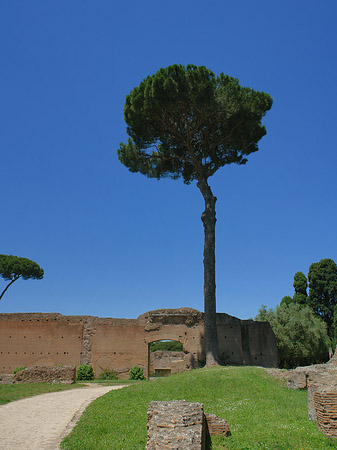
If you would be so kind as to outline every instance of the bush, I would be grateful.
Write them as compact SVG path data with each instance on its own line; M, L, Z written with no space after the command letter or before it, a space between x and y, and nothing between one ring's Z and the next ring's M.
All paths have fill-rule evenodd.
M116 380L118 379L118 375L117 374L114 370L104 369L100 374L98 378L100 380Z
M15 374L20 371L24 370L28 367L18 367L14 369L13 374Z
M328 359L328 351L330 342L327 333L327 328L322 319L316 316L310 307L292 303L288 304L280 302L282 304L274 309L267 309L263 304L255 320L261 321L269 321L275 335L278 350L279 366L287 369L305 365L326 362Z
M143 371L144 370L137 366L134 366L134 367L130 369L129 374L129 379L132 380L145 380L145 377Z
M83 365L78 366L76 375L76 379L77 381L92 380L94 379L94 373L93 369L91 365L87 365L83 364Z

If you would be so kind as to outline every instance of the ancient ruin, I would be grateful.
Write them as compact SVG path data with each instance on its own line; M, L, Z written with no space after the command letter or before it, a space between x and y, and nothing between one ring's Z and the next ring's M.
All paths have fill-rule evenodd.
M288 389L307 389L308 409L308 416L309 420L314 421L322 432L329 438L337 438L337 349L335 354L330 361L324 364L319 364L308 366L299 367L284 372L278 369L268 369L267 373L280 379L285 380Z
M113 369L121 379L128 378L129 369L136 365L142 368L146 376L150 374L151 364L149 343L162 340L174 340L183 343L183 350L179 355L156 357L152 357L152 370L166 370L172 373L199 367L204 362L203 329L203 313L190 308L181 308L150 311L134 319L101 318L90 316L66 316L56 313L26 313L0 314L0 373L11 374L16 367L49 366L91 364L97 377L104 369ZM217 322L220 356L225 364L238 365L255 365L267 367L277 367L277 352L275 338L269 323L250 320L241 320L223 313L217 313Z
M15 374L13 378L13 383L41 383L39 382L51 383L70 384L75 383L76 375L76 367L74 366L50 367L40 366L33 366L20 371Z
M188 402L185 400L176 400L174 401L153 401L148 405L147 420L147 426L148 436L146 450L158 449L170 449L175 450L179 449L190 450L206 450L211 447L210 436L218 435L226 437L231 435L229 423L224 419L219 417L214 414L205 414L203 404L195 402Z
M176 401L154 401L149 404L147 416L149 421L147 422L148 436L146 450L158 450L162 449L173 450L177 449L194 450L206 450L206 433L204 412L202 403L187 402L184 400Z

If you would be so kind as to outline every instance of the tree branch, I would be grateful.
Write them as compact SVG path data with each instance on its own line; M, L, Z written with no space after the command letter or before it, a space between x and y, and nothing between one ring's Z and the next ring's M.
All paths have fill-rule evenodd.
M228 138L230 138L233 133L243 122L243 120L241 120L231 129L230 133L229 133L225 136L216 144L210 148L210 151L212 155L212 159L215 167L209 171L209 176L211 176L217 171L220 166L219 164L219 160L216 154L216 148L223 144Z
M14 282L20 278L20 275L17 275L6 287L3 291L0 296L0 301L7 290Z
M166 157L159 155L152 155L154 154L147 155L147 154L143 156L147 159L151 159L154 158L163 160L167 161L174 160L178 160L185 161L186 159L186 158L174 155L170 156L171 157ZM159 151L157 146L155 145L153 146Z
M192 164L196 171L198 175L198 179L199 181L204 180L206 181L207 180L207 176L206 179L195 155L194 149L192 147L190 142L188 142L185 144L190 155Z
M230 133L225 136L221 139L220 140L215 146L216 147L220 146L221 145L232 135L235 130L236 129L243 123L243 119L237 123L231 130Z

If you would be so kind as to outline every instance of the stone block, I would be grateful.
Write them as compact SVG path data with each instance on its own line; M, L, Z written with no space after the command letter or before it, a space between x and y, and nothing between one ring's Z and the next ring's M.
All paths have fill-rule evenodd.
M187 402L183 400L177 401L154 401L149 404L148 411L148 437L146 449L147 450L205 450L206 438L206 433L205 420L203 410L203 404Z

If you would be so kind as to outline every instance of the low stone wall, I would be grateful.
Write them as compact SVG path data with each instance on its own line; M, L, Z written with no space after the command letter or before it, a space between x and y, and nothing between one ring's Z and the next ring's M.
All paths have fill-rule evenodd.
M55 382L65 384L70 384L75 382L76 372L76 366L52 367L34 366L18 372L14 376L14 383L28 383L51 382Z
M288 389L296 390L299 389L308 389L308 381L309 377L314 378L319 380L321 376L325 377L325 374L334 373L337 369L336 360L332 359L330 362L323 364L319 364L307 366L303 366L288 370L276 369L266 369L266 372L270 375L281 380L284 380Z
M13 384L14 382L14 375L12 374L0 374L0 384Z
M285 379L288 389L307 389L308 409L308 420L315 421L323 434L330 438L337 438L337 351L329 363L302 367L287 371L283 371L275 369L271 370L267 369L267 373L280 379Z

